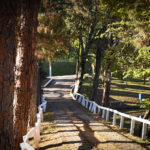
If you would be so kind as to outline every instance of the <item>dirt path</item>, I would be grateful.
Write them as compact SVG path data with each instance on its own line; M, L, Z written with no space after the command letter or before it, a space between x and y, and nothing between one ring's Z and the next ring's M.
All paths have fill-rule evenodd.
M47 111L52 113L53 112L55 117L56 127L53 133L49 133L49 137L44 134L43 134L41 139L40 150L49 150L47 149L54 150L98 150L96 149L104 150L120 150L118 149L127 150L144 150L144 148L125 137L113 131L100 122L96 121L83 110L76 101L73 101L69 95L71 87L70 87L74 82L74 76L62 76L60 77L53 77L54 79L53 83L48 87L44 89L44 96L45 96L48 103L47 107Z

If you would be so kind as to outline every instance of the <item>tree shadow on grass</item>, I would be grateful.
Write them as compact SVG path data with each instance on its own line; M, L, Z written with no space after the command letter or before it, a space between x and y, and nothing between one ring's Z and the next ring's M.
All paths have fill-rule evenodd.
M136 89L146 90L150 90L150 87L147 87L143 85L139 86L140 85L131 84L131 83L127 85L123 84L112 83L112 85L114 85L121 89L128 88L137 90Z

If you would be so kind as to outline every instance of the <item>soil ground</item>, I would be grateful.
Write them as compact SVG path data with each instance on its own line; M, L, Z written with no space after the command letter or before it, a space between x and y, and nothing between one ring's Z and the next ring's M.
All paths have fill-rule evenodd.
M74 102L70 96L71 85L73 85L75 76L71 75L67 76L61 76L53 77L53 82L46 88L44 88L44 95L47 101L47 111L45 114L45 120L41 127L43 128L40 145L40 150L121 150L119 149L126 150L144 150L145 148L126 137L116 132L105 125L101 121L96 120L83 109L79 105L75 100Z

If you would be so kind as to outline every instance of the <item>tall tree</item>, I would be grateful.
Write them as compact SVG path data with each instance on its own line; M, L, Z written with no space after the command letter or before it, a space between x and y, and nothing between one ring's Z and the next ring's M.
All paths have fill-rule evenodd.
M22 141L22 136L26 134L27 130L29 112L31 96L32 96L32 89L31 91L32 86L33 74L32 70L34 70L34 63L35 43L35 38L37 23L37 19L38 11L40 4L40 0L22 0L21 6L21 10L20 27L18 39L17 52L15 70L15 80L14 101L14 125L15 145L15 150L20 150L19 145Z
M96 32L98 32L96 27L98 24L98 19L100 15L99 4L99 0L95 0L93 1L88 1L74 2L73 5L73 9L72 14L74 15L69 18L71 19L67 19L70 21L71 32L72 31L74 30L76 37L76 41L78 40L78 57L77 63L78 61L77 67L77 71L75 85L75 92L81 92L83 80L83 77L85 73L85 66L87 57L91 47L93 41L95 37Z
M13 150L14 148L14 141L13 122L13 102L14 92L13 94L14 88L14 70L16 51L16 31L17 17L17 13L19 1L17 0L11 0L7 1L0 1L0 7L1 5L0 14L0 149L7 150Z
M97 101L97 103L101 103L98 101L96 100L98 100L97 97L99 82L99 77L101 72L99 71L101 71L101 67L103 56L104 51L105 49L106 51L107 43L106 39L102 38L100 39L98 39L98 41L96 53L96 61L95 74L93 82L92 94L91 98L93 101Z

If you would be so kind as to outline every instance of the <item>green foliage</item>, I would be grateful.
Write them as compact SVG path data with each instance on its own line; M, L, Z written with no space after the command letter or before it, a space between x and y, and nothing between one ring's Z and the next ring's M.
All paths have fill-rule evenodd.
M64 1L60 1L44 0L46 1L42 1L41 8L41 12L40 12L38 17L39 21L38 31L37 46L37 55L40 57L53 60L58 58L63 57L68 54L69 47L70 45L69 43L72 38L72 35L68 32L65 21L66 13L64 8L66 6Z
M150 76L149 72L150 60L150 20L150 2L145 0L140 0L142 1L136 0L127 1L125 0L120 1L118 0L102 0L102 3L106 6L114 20L109 24L105 33L101 34L101 37L106 37L108 38L110 34L111 34L113 41L114 44L116 48L115 59L116 62L114 64L118 66L117 68L113 67L113 71L118 72L118 68L120 70L124 70L124 78L131 77L139 78L143 78L145 79ZM113 57L108 55L111 59ZM117 18L116 20L116 16L118 16ZM107 56L107 52L106 55Z
M141 104L140 108L143 108L147 110L150 110L150 98L145 98L147 99L144 99L140 102Z
M128 78L133 78L133 71L129 70L131 71L124 72L123 75L123 79L127 78L130 77Z

